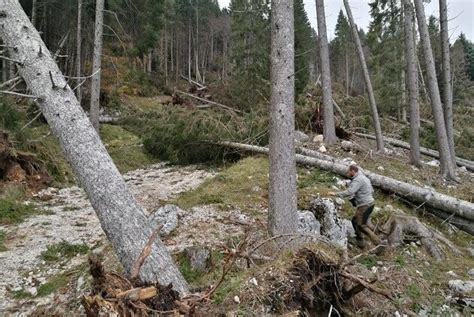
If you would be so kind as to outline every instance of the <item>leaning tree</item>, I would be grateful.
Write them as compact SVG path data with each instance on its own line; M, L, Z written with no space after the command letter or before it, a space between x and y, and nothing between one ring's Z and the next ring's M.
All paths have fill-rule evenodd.
M38 33L23 10L18 0L1 0L0 5L0 36L10 55L10 59L14 60L19 74L24 80L33 99L35 100L49 124L52 132L57 138L80 183L85 190L103 228L126 272L130 273L135 262L154 231L149 225L144 212L127 188L121 175L111 159L94 128L78 103L77 99ZM183 294L188 292L188 285L177 268L163 243L158 238L152 245L150 254L141 267L140 278L148 282L173 283L174 289Z

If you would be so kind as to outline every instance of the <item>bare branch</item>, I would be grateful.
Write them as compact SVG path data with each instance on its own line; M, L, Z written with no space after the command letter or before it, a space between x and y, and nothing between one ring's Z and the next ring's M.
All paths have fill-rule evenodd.
M14 95L15 96L27 98L38 99L39 97L37 96L24 94L10 91L0 91L0 94Z

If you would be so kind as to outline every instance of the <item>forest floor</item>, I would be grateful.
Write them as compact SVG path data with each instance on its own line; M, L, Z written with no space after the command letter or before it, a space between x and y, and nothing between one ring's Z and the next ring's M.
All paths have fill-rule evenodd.
M182 273L195 290L206 290L221 278L223 263L222 244L232 245L246 239L249 235L264 236L266 231L268 192L268 159L263 156L248 156L239 161L212 167L188 166L170 166L164 163L158 163L144 154L140 138L118 126L102 125L101 136L109 152L121 171L132 192L148 213L165 204L174 204L180 207L178 227L162 239L176 259ZM91 284L87 261L89 252L100 253L104 259L106 269L121 271L119 265L84 192L76 186L67 185L47 188L36 194L25 203L32 208L22 221L0 224L0 314L31 314L62 315L83 312L80 302L81 295L88 292ZM474 266L474 243L471 236L440 220L428 212L423 205L413 206L396 196L377 190L373 222L382 224L394 213L404 213L417 216L425 223L439 230L463 251L463 256L454 255L449 248L443 248L444 261L435 262L416 239L381 256L370 254L360 257L352 267L353 272L365 277L378 279L377 286L394 292L396 298L392 301L366 290L356 296L365 305L354 307L354 312L364 314L415 314L420 315L471 313L473 293L460 295L449 288L448 283L452 279L472 280L468 273ZM278 272L294 260L293 255L275 254L272 261L249 266L238 260L204 308L208 316L231 311L241 315L262 315L269 312L268 296L273 290L265 288L274 277L267 272ZM369 170L421 186L426 186L462 199L473 201L474 174L459 170L460 184L443 182L430 158L424 158L425 162L421 168L413 168L406 163L407 151L392 148L390 154L379 155L370 151L374 146L371 141L356 138L352 140L363 149L357 153L345 152L338 145L328 149L328 154L341 158L351 159ZM298 167L298 209L307 210L312 199L326 196L328 192L342 189L339 176L316 168ZM182 253L191 247L205 248L210 251L210 257L205 270L194 270ZM346 203L342 208L341 216L350 220L353 209ZM356 256L361 250L350 247L349 256ZM144 99L143 104L151 108L156 102ZM318 148L309 141L308 147Z
M267 179L268 159L262 155L246 158L234 164L212 170L203 170L194 166L184 167L171 167L161 163L127 173L123 175L135 196L149 213L164 203L174 203L181 207L178 227L163 241L177 258L183 273L194 288L205 289L219 279L222 259L218 251L223 242L242 238L250 232L265 231L267 204ZM0 226L6 234L4 244L6 251L0 253L0 296L5 299L0 306L0 311L6 313L66 314L72 312L81 313L80 295L87 292L92 280L88 272L87 255L90 251L102 254L107 268L120 271L120 267L101 229L97 219L83 191L76 186L65 188L49 188L40 192L29 203L34 204L42 213L28 218L18 225ZM446 260L437 264L416 241L382 256L370 255L361 257L356 264L357 271L364 276L377 276L380 284L396 293L398 302L393 303L379 295L364 291L359 295L371 306L360 309L360 313L376 312L415 311L421 315L444 312L453 313L459 309L450 302L457 296L447 287L450 279L469 279L468 270L474 267L474 261L470 237L449 226L442 226L435 218L425 215L420 218L441 228L446 235L465 251L465 255L461 259L444 248ZM211 314L232 310L250 315L249 309L263 309L266 303L249 299L249 294L262 291L248 281L255 281L259 285L265 283L265 272L279 261L275 261L263 266L254 266L248 270L242 263L231 270L222 286L213 296ZM318 169L300 168L298 177L299 199L300 208L304 209L311 198L322 195L337 186L338 177ZM194 271L185 260L180 262L180 252L192 246L205 247L212 251L212 263L206 271ZM401 211L408 212L413 209L394 197L376 193L378 209L374 215L374 222L383 221L389 214ZM343 209L343 216L350 218L350 207L346 204ZM356 249L350 249L351 257L361 252ZM236 295L240 303L235 302Z

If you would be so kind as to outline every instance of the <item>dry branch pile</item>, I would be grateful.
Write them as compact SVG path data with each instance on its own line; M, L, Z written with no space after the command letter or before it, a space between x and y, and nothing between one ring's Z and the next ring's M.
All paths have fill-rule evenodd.
M91 317L104 315L109 316L147 316L151 315L170 316L180 315L180 313L189 314L190 312L185 305L179 302L179 293L173 290L171 284L167 286L162 286L158 284L150 285L144 284L137 279L133 280L128 279L122 275L114 272L105 272L101 262L95 257L90 257L89 261L91 274L94 278L90 295L83 295L82 303L87 315Z

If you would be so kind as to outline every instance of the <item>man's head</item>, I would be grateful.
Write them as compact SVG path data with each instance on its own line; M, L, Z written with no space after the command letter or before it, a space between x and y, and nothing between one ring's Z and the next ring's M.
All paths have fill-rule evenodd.
M346 176L350 178L354 177L358 172L359 171L358 167L354 165L350 165L346 173Z

